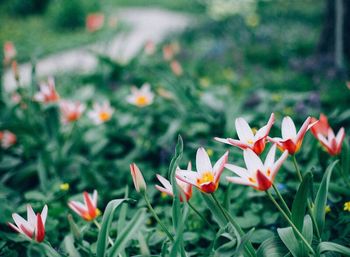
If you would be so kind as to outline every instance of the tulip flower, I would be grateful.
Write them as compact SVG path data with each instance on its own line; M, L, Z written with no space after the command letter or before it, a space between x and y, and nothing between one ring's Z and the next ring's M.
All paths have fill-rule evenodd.
M284 151L280 158L275 162L276 145L274 144L269 151L265 160L264 165L258 155L248 148L249 149L244 150L244 159L247 169L231 164L226 164L225 167L240 177L227 177L227 180L231 182L236 184L240 184L250 186L256 189L261 191L265 191L269 189L272 185L275 177L279 169L288 156L288 151Z
M60 103L60 109L63 122L67 124L68 123L73 122L79 119L84 111L85 109L85 105L80 103L81 102L76 102L65 100L61 100Z
M85 220L87 221L91 221L93 220L101 214L100 210L97 207L97 200L98 194L96 190L94 190L92 196L90 195L86 192L83 193L84 203L84 204L80 202L76 201L70 201L68 204L70 208Z
M50 76L47 83L41 83L40 86L40 90L39 92L35 94L34 99L35 100L39 102L46 103L53 103L58 101L60 97L59 96L55 88L55 83L53 78L51 77Z
M45 224L47 216L48 210L48 209L47 205L45 205L40 215L40 213L35 214L31 206L28 203L27 208L27 220L26 220L16 213L12 214L13 219L15 223L15 225L9 222L8 224L11 228L20 233L38 242L42 242L44 240L45 234Z
M266 139L273 124L275 120L273 112L272 113L267 124L261 128L255 133L253 131L250 127L248 123L242 118L236 118L235 125L237 132L239 140L234 139L230 138L225 139L216 137L215 140L224 143L239 147L244 150L249 149L253 150L258 155L262 153L265 148Z
M174 75L179 76L181 76L183 74L183 70L181 65L178 61L174 60L172 62L171 60L170 67L171 69L174 74Z
M282 138L275 138L267 137L268 140L274 143L276 143L278 147L282 150L288 150L289 154L293 155L299 151L302 144L303 139L307 131L318 122L311 123L311 117L308 117L303 124L298 133L297 134L296 129L293 121L289 116L285 116L282 122Z
M14 42L8 41L6 42L5 42L3 47L4 57L4 62L5 64L9 64L16 56L17 52L16 53L16 49L13 43Z
M139 107L144 107L149 105L153 103L154 95L152 91L150 89L150 84L146 83L145 84L144 83L140 89L133 87L131 89L131 95L128 96L126 100L131 104L132 104Z
M110 120L114 110L110 105L111 104L107 101L106 101L102 104L94 103L93 108L93 110L88 113L89 118L97 125L101 124Z
M0 131L0 144L2 148L6 149L10 147L15 144L17 140L16 135L11 132L7 130L3 131Z
M137 192L144 192L146 189L146 184L142 174L140 170L136 164L135 163L131 163L133 164L130 164L130 169L134 185Z
M321 114L317 124L315 124L311 129L312 134L317 138L322 145L327 151L332 156L340 154L342 146L343 141L345 137L345 131L343 127L338 131L337 135L336 136L333 130L333 129L329 126L327 117L325 115ZM312 118L312 121L318 121L314 118Z
M155 44L152 40L149 40L145 43L144 47L144 51L146 55L150 55L149 56L154 54L156 49Z
M200 190L205 193L211 193L215 192L218 187L219 183L220 177L224 169L224 165L226 164L228 157L228 151L217 161L213 168L208 155L204 148L200 147L197 151L196 160L196 166L197 172L186 170L178 170L175 177L182 181L192 185L196 187Z
M104 15L101 13L90 13L86 18L86 29L90 32L94 32L102 28L104 23Z
M185 197L185 201L187 201L191 198L192 194L192 185L184 182L176 178L176 182L178 186L179 186L181 191L180 196L180 201L182 202L183 200L182 193ZM162 186L156 185L156 189L168 195L173 197L174 196L171 183L166 179L160 175L158 174L156 175L159 181L161 182ZM192 167L191 168L191 163L189 163L187 169L187 171L191 171ZM179 170L179 167L176 171L176 174Z
M178 43L174 42L173 43L165 45L162 50L163 50L163 57L165 61L169 61L172 60L175 55L180 51L180 47Z

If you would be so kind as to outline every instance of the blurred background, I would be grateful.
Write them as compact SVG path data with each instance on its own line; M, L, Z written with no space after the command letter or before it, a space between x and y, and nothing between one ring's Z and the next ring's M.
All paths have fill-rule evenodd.
M196 149L204 145L214 161L226 150L230 148L230 160L242 164L241 151L214 141L213 137L236 138L234 119L242 116L255 128L265 125L271 113L275 113L277 119L270 135L279 136L282 116L291 115L298 129L307 116L319 117L320 113L325 113L335 131L344 126L347 134L350 127L350 94L349 71L350 45L350 1L336 0L277 1L233 0L147 0L0 0L0 45L5 46L0 59L4 60L0 72L2 78L0 116L0 130L8 130L16 135L16 143L0 150L1 185L0 190L0 221L9 220L12 212L19 204L24 211L26 201L38 206L51 202L50 211L53 216L48 227L48 233L52 243L59 242L67 230L66 221L67 209L65 199L82 191L97 189L101 197L101 207L111 199L124 196L125 185L132 185L128 167L131 162L137 162L149 183L154 185L156 172L166 175L168 165L174 151L177 135L181 134L185 143L183 168L189 160L194 161ZM108 101L115 110L110 121L95 126L85 114L75 123L62 124L57 110L32 102L33 96L39 89L40 82L47 80L48 76L54 76L57 90L61 98L82 102L90 110L94 103ZM262 217L263 202L252 188L231 187L232 193L225 201L235 198L234 212L240 217L244 228L273 226L278 218L267 211ZM311 135L307 135L298 159L305 171L314 167L315 180L322 178L322 172L330 160ZM133 86L139 87L148 82L154 98L147 107L130 104L127 100ZM288 198L288 185L295 186L295 181L286 179L294 176L292 163L287 161L285 171L277 178ZM340 236L349 236L349 232L341 230L347 219L337 222L339 215L335 211L331 229ZM205 242L210 242L210 232L188 235L194 244L202 236L208 239L193 247L205 252ZM154 202L169 208L169 201L151 186L150 193ZM161 244L155 238L147 242L151 247ZM245 207L246 200L258 198L252 206ZM204 226L193 221L189 229L197 229ZM333 197L331 205L339 203L340 198ZM223 187L228 188L227 181L222 181ZM349 197L349 193L342 191L343 196ZM348 137L344 144L347 149Z

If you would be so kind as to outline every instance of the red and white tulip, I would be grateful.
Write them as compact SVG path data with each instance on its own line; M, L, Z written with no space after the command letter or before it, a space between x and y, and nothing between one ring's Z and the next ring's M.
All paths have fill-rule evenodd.
M55 83L53 78L51 76L46 83L41 83L40 86L40 91L35 94L34 99L35 100L39 102L46 103L53 103L57 102L60 98L55 88Z
M185 201L187 201L191 198L192 194L192 185L182 181L176 178L176 182L179 187L181 191L179 195L180 195L180 201L182 202L184 201L182 195L186 196L185 197ZM159 174L156 175L162 186L156 185L156 189L172 197L174 196L172 186L170 182ZM191 163L189 163L187 169L187 171L191 171L192 167L191 168ZM176 174L179 170L179 167L176 171Z
M240 184L250 186L256 189L261 191L265 191L269 189L272 185L275 177L279 169L288 156L288 151L284 151L280 158L275 162L276 145L274 144L268 153L264 163L263 164L261 160L258 155L248 148L249 149L244 150L244 160L247 168L243 168L232 164L226 164L225 167L235 173L239 177L227 177L227 180L231 182L236 184Z
M86 18L86 29L90 32L94 32L101 29L103 27L105 18L103 13L90 13Z
M318 122L311 123L311 117L307 118L298 132L297 134L296 129L296 128L292 119L288 116L287 116L283 118L282 123L282 138L275 138L267 137L268 140L272 142L277 144L278 147L282 150L288 150L289 154L293 155L299 151L302 144L303 139L307 131Z
M114 109L113 109L108 101L104 101L102 104L94 103L93 108L88 114L89 118L97 125L104 123L110 120L114 111Z
M63 122L67 124L68 123L76 121L80 118L85 109L86 108L84 104L83 104L78 101L74 102L75 101L61 100L59 104L60 107L61 115Z
M244 150L249 149L253 150L258 155L262 153L265 148L266 143L266 139L275 120L273 112L272 113L267 124L261 128L255 133L253 131L248 124L245 119L240 117L235 120L235 125L237 133L239 140L234 139L230 138L215 138L215 140L224 143L231 145L236 146Z
M342 148L342 144L345 137L345 131L343 127L338 131L337 135L336 136L333 130L329 125L327 117L323 114L321 114L318 123L316 118L312 118L312 122L317 122L311 129L312 134L317 138L322 145L327 151L332 156L340 154Z
M35 214L31 206L28 203L27 208L27 220L26 220L16 213L12 214L13 219L15 223L16 224L13 224L9 222L8 224L11 228L20 233L28 237L29 238L38 242L42 242L44 240L45 236L45 224L47 216L48 210L48 209L47 205L45 205L40 215L40 213Z
M144 192L146 189L146 184L142 174L140 170L136 164L135 163L131 163L133 164L130 164L130 170L132 177L135 188L137 192Z
M224 165L226 164L228 157L228 151L215 163L214 168L212 165L208 155L204 148L200 147L197 151L196 160L196 166L197 172L186 170L181 170L179 169L176 173L176 177L180 180L196 187L200 190L205 193L212 193L216 191L218 187L219 183L220 177L224 169Z
M76 201L70 201L68 204L70 208L85 220L87 221L91 221L98 217L101 213L97 207L97 202L98 194L96 190L94 190L92 196L86 192L83 193L84 203L83 203Z
M5 42L3 47L4 57L4 63L7 64L8 64L16 57L17 53L16 49L13 43L14 42L8 41L6 42Z
M139 107L144 107L149 105L153 103L154 95L150 88L150 84L146 83L145 84L144 83L140 89L133 87L131 89L131 95L127 96L126 100L131 104L132 104Z
M6 149L10 147L16 143L17 139L16 135L11 132L7 130L3 130L5 131L0 131L0 143L2 148Z

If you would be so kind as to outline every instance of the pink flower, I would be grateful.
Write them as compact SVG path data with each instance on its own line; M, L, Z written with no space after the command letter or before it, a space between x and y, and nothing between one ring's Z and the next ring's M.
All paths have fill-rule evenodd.
M149 105L153 103L154 95L150 88L150 84L146 83L145 84L144 83L140 89L133 87L131 89L131 95L127 96L126 100L129 102L129 103L141 108Z
M150 40L146 42L144 46L144 51L146 55L152 55L154 54L156 49L155 44L153 41Z
M136 164L135 163L131 163L133 164L130 164L130 170L132 177L135 188L137 192L144 192L146 189L146 184L142 174L140 170Z
M275 177L279 169L288 156L288 151L284 151L280 158L275 162L276 145L274 144L267 155L264 165L258 155L248 148L244 152L244 158L246 165L247 169L239 167L235 165L231 164L226 164L225 167L235 173L239 177L227 177L227 180L233 183L245 185L250 186L256 189L261 191L265 191L269 189L273 183Z
M180 201L182 202L183 200L182 193L185 197L185 201L187 201L191 198L192 194L192 185L182 181L176 178L176 182L179 187L181 191L179 195L180 195ZM156 175L159 181L161 182L162 186L156 185L156 189L172 197L174 196L172 188L172 186L168 180L161 176L161 175L158 174ZM187 169L187 171L191 171L192 167L191 168L191 163L189 163ZM180 170L178 169L175 171L177 172Z
M17 140L16 135L11 132L7 130L3 130L5 131L0 131L0 139L1 147L5 149L9 148L10 147L15 144Z
M97 200L98 194L96 190L94 190L92 196L90 195L86 192L83 193L84 200L84 204L80 202L76 201L70 201L68 204L70 208L85 220L87 221L91 221L98 217L101 213L97 207Z
M174 42L173 43L165 45L162 50L163 50L163 57L165 61L169 61L173 59L176 54L180 51L180 47L178 43Z
M31 206L28 203L27 208L27 220L23 219L21 216L16 213L12 214L13 219L16 225L13 224L9 222L8 224L11 228L20 233L38 242L42 242L44 240L45 236L45 224L47 216L48 210L48 209L47 205L45 205L41 213L37 213L36 216Z
M236 118L235 124L239 140L234 139L230 138L215 138L215 140L224 143L239 147L244 150L249 149L253 150L258 155L262 153L265 148L266 141L266 137L267 137L272 126L275 120L273 112L272 113L267 124L261 128L255 133L252 130L247 122L242 118Z
M183 74L183 70L181 65L178 61L174 60L172 62L171 60L170 66L173 73L177 76L181 76Z
M89 111L88 115L91 120L97 125L101 124L110 120L114 110L110 105L111 104L107 101L106 101L102 104L94 103L92 111Z
M327 151L332 156L340 154L342 148L342 144L345 137L345 131L343 127L339 130L336 136L332 128L329 126L327 117L323 114L321 114L318 123L316 118L312 118L311 117L312 121L317 122L311 129L312 134L317 138L322 145Z
M51 77L50 76L47 83L41 83L40 86L40 91L35 94L34 99L35 100L39 102L46 103L52 103L57 102L60 98L55 88L55 83L53 78Z
M60 108L62 119L65 124L76 121L80 118L85 109L85 105L80 103L78 100L77 102L65 100L61 100L59 104L60 106Z
M208 155L204 148L200 147L197 151L196 160L196 164L197 172L186 170L182 170L178 169L176 173L176 178L182 181L192 185L196 187L200 190L205 193L212 193L216 191L218 187L219 183L220 177L224 169L224 165L226 164L228 157L228 151L217 161L213 168Z
M94 32L102 28L104 23L104 15L101 13L90 13L86 18L86 27L89 32Z
M297 134L296 129L293 121L289 116L285 116L282 122L282 138L273 138L267 137L268 140L274 143L276 143L279 148L283 150L288 150L289 154L293 155L299 151L302 144L303 139L306 133L310 128L316 124L316 122L312 123L311 122L311 117L308 117L303 124L298 133Z
M8 41L6 42L5 42L3 47L4 55L4 60L5 64L7 64L9 63L15 58L17 53L14 45L13 42L9 41Z

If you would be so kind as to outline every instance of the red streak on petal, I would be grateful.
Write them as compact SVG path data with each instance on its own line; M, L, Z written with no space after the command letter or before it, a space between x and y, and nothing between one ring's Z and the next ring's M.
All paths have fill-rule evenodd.
M262 138L255 142L255 143L252 150L258 155L260 155L263 151L265 147L265 138L266 137Z
M33 235L33 232L29 230L23 225L21 225L20 228L24 233L26 235L30 238L32 239Z
M259 169L257 172L257 177L256 175L258 187L257 188L258 190L265 191L269 189L271 187L272 183Z
M38 212L37 217L37 223L35 239L38 242L42 242L44 240L45 236L45 228L40 214Z
M89 216L93 219L96 215L96 208L93 203L90 197L87 192L85 192L83 193L84 197L88 210Z

